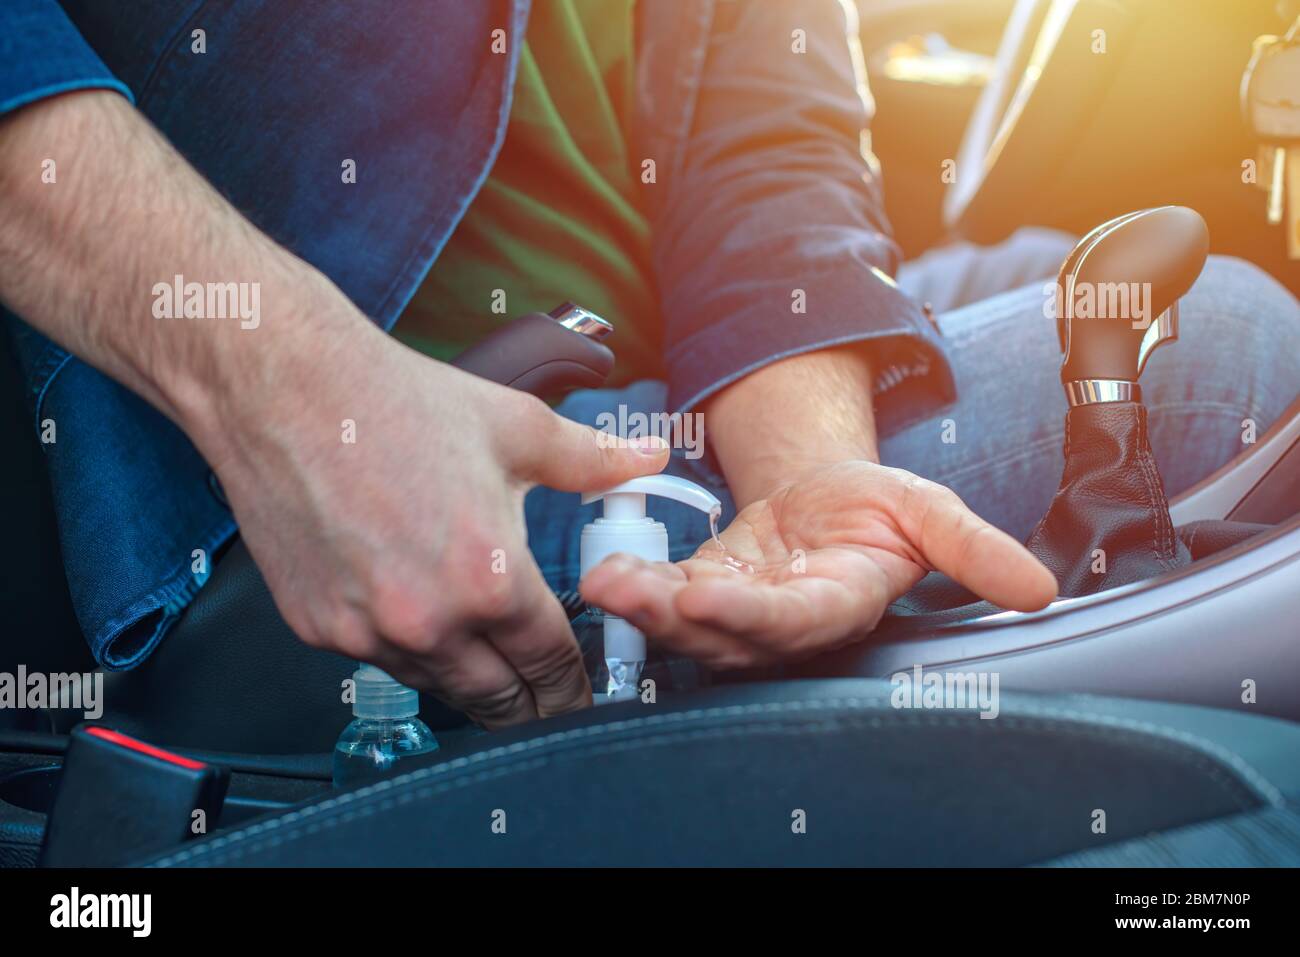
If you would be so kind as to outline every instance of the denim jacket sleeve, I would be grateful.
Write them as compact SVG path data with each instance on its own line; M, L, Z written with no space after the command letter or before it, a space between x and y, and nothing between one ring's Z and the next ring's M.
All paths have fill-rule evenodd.
M952 377L939 335L923 310L891 280L900 258L883 212L878 165L870 153L867 128L872 108L858 39L856 10L848 0L800 0L796 4L684 1L675 24L642 22L644 112L649 112L647 146L661 147L670 159L651 192L655 265L665 319L665 361L669 374L669 409L686 410L728 384L779 358L856 341L872 340L878 393L894 392L881 430L890 431L953 400ZM708 35L693 62L682 62L691 20ZM671 150L674 128L679 147Z
M99 88L116 90L131 99L131 90L111 73L70 21L56 0L6 0L0 7L0 115L41 99L73 90Z

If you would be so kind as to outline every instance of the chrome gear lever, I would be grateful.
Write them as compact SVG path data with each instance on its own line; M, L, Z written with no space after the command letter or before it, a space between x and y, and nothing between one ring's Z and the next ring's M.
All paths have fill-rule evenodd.
M1083 238L1063 263L1057 281L1057 329L1062 352L1061 378L1070 407L1117 401L1141 401L1138 380L1153 350L1178 338L1178 301L1198 278L1208 254L1208 231L1201 216L1187 207L1165 206L1129 213L1103 224Z

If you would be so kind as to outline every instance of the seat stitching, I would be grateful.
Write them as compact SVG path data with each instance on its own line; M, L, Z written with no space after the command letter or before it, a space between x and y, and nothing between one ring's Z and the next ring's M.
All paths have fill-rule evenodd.
M272 833L264 840L246 839L228 846L224 855L214 846L215 860L207 863L233 862L261 849L278 847L296 838L335 829L411 802L462 789L483 781L510 776L544 766L549 759L543 756L398 793L378 802L360 805L342 814L309 823L301 828L291 828ZM894 712L868 718L834 719L797 725L762 723L669 731L651 736L600 744L569 755L584 758L629 751L648 746L662 746L686 740L709 740L724 737L738 737L761 731L769 733L782 732L797 736L822 732L828 726L858 726L883 727L887 718L896 727L910 725L961 727L968 723L949 715ZM1242 782L1222 777L1222 768L1207 755L1174 747L1173 743L1143 735L1134 735L1157 752L1175 758L1203 772L1244 810L1252 806L1243 802L1233 785L1241 786ZM1077 726L1081 735L1107 740L1102 728ZM1048 730L1046 726L1030 723L1021 725L1031 732ZM1020 724L1014 718L1009 724Z
M548 734L538 738L486 750L426 768L315 804L265 822L258 823L158 860L154 866L168 866L252 840L262 833L289 827L297 822L401 786L405 788L426 778L445 775L499 758L507 761L545 747L583 739L593 739L623 731L718 718L787 714L792 712L882 708L885 699L852 697L820 700L802 700L704 708L631 719ZM1182 730L1135 719L1090 713L1074 709L1043 708L1025 705L1021 713L1003 720L1031 730L1037 721L1049 725L1069 723L1074 734L1117 731L1158 738L1197 750L1231 768L1265 803L1281 807L1285 802L1278 788L1238 755L1210 740ZM957 727L957 718L926 714L920 722L932 726L945 722ZM901 713L890 705L884 716L898 720ZM637 746L646 739L642 738L628 743L628 747ZM901 717L916 720L914 712Z

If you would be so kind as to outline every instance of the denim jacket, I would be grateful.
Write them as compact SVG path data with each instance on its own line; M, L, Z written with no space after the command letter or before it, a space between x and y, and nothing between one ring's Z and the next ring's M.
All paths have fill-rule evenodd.
M375 323L390 329L487 177L502 142L530 0L361 0L339 5L296 0L7 0L0 10L0 114L66 91L101 87L127 95L193 165L264 232L325 273ZM864 339L876 343L885 432L952 399L952 379L939 338L919 308L891 282L898 256L882 213L876 164L862 148L870 110L850 0L655 0L638 5L638 154L654 161L654 184L647 184L671 409L685 411L729 383L780 357ZM211 555L237 531L209 469L183 433L146 403L21 322L9 317L37 424L53 419L58 439L45 447L71 596L90 648L105 669L133 668L157 645L205 581ZM356 160L356 183L344 184L339 171L345 159ZM492 51L496 30L504 31L505 53Z

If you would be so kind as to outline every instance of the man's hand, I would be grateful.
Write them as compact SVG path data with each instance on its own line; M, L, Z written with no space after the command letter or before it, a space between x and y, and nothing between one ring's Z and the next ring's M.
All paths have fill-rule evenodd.
M612 557L585 577L581 593L593 604L624 617L665 646L720 668L744 667L817 652L862 637L875 626L887 606L932 569L938 569L993 603L1021 610L1041 609L1057 594L1052 574L1016 541L974 515L951 490L908 473L877 464L868 346L833 349L789 358L752 373L718 395L705 411L707 431L741 512L721 536L726 554L708 541L687 562L654 565L628 557ZM738 571L728 557L753 566L753 573Z
M1044 607L1057 593L1053 576L1014 539L975 516L951 490L906 472L865 461L847 461L821 469L746 506L721 536L725 551L709 540L690 559L674 564L648 563L630 556L613 556L583 579L582 592L589 602L626 619L664 646L718 668L746 667L809 655L861 637L875 626L888 604L911 588L927 572L936 568L999 606L1029 611ZM730 558L753 568L741 571Z
M259 398L255 385L224 406L212 424L195 428L231 502L243 536L289 626L308 644L374 663L406 684L429 690L490 728L588 706L592 695L568 618L547 586L527 547L522 504L527 489L539 483L570 492L602 488L664 467L668 447L617 447L593 430L561 418L538 400L428 359L377 333L352 339L347 349L331 348ZM341 442L341 422L355 422L355 443Z
M327 278L258 231L203 180L122 96L98 91L57 96L24 108L0 122L0 301L66 348L147 399L183 429L219 476L245 538L287 623L308 643L373 663L402 681L432 691L489 727L590 705L590 692L573 634L526 547L521 499L532 483L568 490L594 490L661 469L668 459L663 443L647 451L598 443L596 431L561 419L539 401L427 359L386 337ZM231 320L195 322L154 318L152 289L179 274L207 281L258 284L262 319L253 329ZM58 157L58 184L41 183L45 157Z

